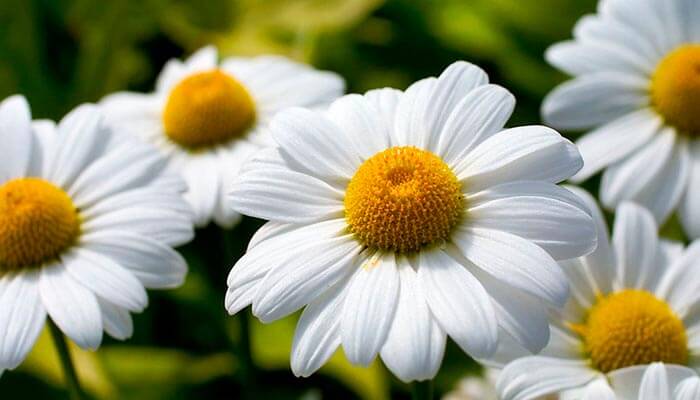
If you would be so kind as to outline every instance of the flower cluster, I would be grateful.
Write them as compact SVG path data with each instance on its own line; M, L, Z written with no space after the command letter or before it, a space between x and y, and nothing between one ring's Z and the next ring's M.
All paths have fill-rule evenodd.
M188 266L175 248L194 239L194 228L214 223L224 230L232 227L245 215L265 220L228 276L224 307L232 315L251 305L253 315L266 324L301 311L291 350L291 371L297 376L311 376L340 349L351 363L366 366L378 357L403 382L430 380L439 372L448 337L470 356L490 367L491 384L476 386L470 380L450 398L495 396L509 400L552 399L700 399L700 282L695 275L700 262L700 241L681 243L661 238L658 227L676 210L689 238L700 238L700 3L696 0L601 0L598 14L584 17L575 27L573 40L550 47L546 60L575 78L556 88L542 104L544 123L557 129L588 130L575 144L545 125L506 127L516 104L514 96L474 64L458 60L440 75L417 81L404 91L386 87L346 96L343 78L278 56L220 59L214 47L202 48L185 61L168 61L152 93L114 93L95 104L81 105L58 122L33 120L27 100L17 95L0 102L0 374L22 363L46 323L84 349L98 349L104 332L121 341L133 335L132 313L142 312L148 303L146 289L175 288L183 283ZM558 185L567 180L580 183L603 169L599 200L615 219L611 234L597 199L579 187Z

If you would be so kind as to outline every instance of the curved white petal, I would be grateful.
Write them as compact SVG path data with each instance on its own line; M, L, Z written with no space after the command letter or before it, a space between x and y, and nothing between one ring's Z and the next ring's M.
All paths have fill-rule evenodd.
M505 231L531 241L544 249L555 259L568 259L588 254L595 249L597 241L595 226L588 211L578 205L579 201L564 201L561 192L566 190L550 184L547 191L519 191L523 186L518 186L508 183L490 189L496 191L503 186L502 192L512 191L510 196L506 196L471 207L467 198L469 226ZM539 190L544 186L531 185Z
M184 197L192 207L194 214L194 221L196 226L201 227L205 226L213 216L217 201L220 196L219 192L221 185L218 165L216 157L212 154L204 154L197 156L188 158L184 163L182 167L182 175L187 184L188 189Z
M0 143L2 143L2 157L0 157L0 184L5 181L25 175L30 165L33 147L33 136L31 125L31 114L29 105L24 97L19 95L14 95L0 102Z
M105 332L109 334L112 337L119 340L125 340L131 337L133 333L133 322L130 313L125 309L117 306L99 297L97 297L102 315L102 321Z
M307 171L313 171L316 176L333 180L339 183L344 183L352 177L361 163L360 156L355 149L353 143L343 130L321 113L299 108L291 108L278 113L271 123L269 129L283 154L287 155L305 167Z
M617 260L617 280L623 288L642 288L652 274L652 269L659 267L654 265L658 243L657 226L651 214L645 209L633 203L623 203L616 211L616 218L613 230L613 244Z
M371 90L365 93L364 96L369 103L376 109L381 120L386 121L388 132L393 146L397 145L394 129L396 114L396 108L403 94L400 90L389 88Z
M645 398L646 400L657 399L653 397L648 397L651 394L655 394L654 390L659 388L659 384L665 381L667 386L672 389L685 379L697 375L692 369L677 365L665 365L657 362L657 364L633 366L609 372L607 375L618 398L625 399L636 399Z
M547 357L533 356L519 359L507 365L500 374L496 386L502 400L528 400L549 394L556 393L563 390L582 387L595 378L599 373L589 367L585 361L573 361Z
M689 150L690 158L689 174L686 191L680 202L679 211L679 215L685 231L690 238L695 239L700 237L700 142L694 141L691 145Z
M429 140L426 122L424 119L425 111L428 105L428 98L433 91L437 82L436 78L433 77L420 80L409 86L400 98L395 110L394 141L394 146L415 146L419 148L427 148Z
M398 267L400 282L399 298L394 319L385 342L380 353L382 360L389 370L400 379L405 382L419 380L432 379L438 372L444 353L446 341L446 334L435 321L428 306L416 273L403 256L398 261Z
M346 298L342 309L341 336L344 353L350 362L365 366L369 365L376 356L384 344L393 322L399 295L399 275L394 254L390 252L384 253L377 252L360 265L348 285Z
M391 132L393 119L386 119L375 105L364 96L353 94L342 97L331 104L328 111L329 117L343 130L343 134L353 143L355 149L362 159L366 159L390 147Z
M567 300L569 295L568 285L566 276L559 266L543 249L528 241L517 236L504 232L489 229L460 227L455 230L452 239L462 255L477 266L501 281L556 306L562 307Z
M39 275L35 272L15 274L6 274L0 278L0 324L0 370L16 368L25 358L32 348L44 325L46 318L46 311L41 299L39 291Z
M157 289L179 287L184 281L187 270L186 261L179 253L168 246L145 236L121 231L100 231L83 235L81 239L81 246L110 258L118 264L127 269L137 277L145 287Z
M628 113L647 106L649 102L647 95L648 79L617 73L597 73L579 77L564 83L553 90L545 99L542 106L542 112L544 120L548 125L562 129L588 129L614 120Z
M491 136L502 130L512 113L515 106L515 97L506 89L497 85L488 84L477 87L466 94L453 110L445 122L434 148L434 153L439 155L447 164L452 166L457 165L460 160L482 142Z
M485 358L490 356L496 351L498 339L497 322L494 307L487 292L477 278L462 265L439 248L431 251L421 251L419 257L418 278L429 307L439 324L447 333L462 349L473 357Z
M583 390L583 395L581 400L617 400L614 392L606 380L601 378L602 379L596 379L586 385L586 386Z
M645 58L621 45L614 45L610 41L602 42L593 42L565 41L556 44L547 49L545 57L548 62L571 75L578 76L603 72L611 72L635 76L643 79L653 72L654 64Z
M148 300L145 288L133 274L113 260L98 253L85 249L76 248L64 255L62 260L68 273L79 283L101 297L117 306L136 312L140 312L147 306Z
M40 294L44 305L51 319L64 333L80 347L95 350L100 346L102 339L102 333L103 329L101 313L95 294L73 279L62 263L42 268L39 283Z
M675 400L695 400L700 399L700 378L696 376L694 377L687 378L680 382L678 386L674 389L673 398Z
M303 311L295 330L291 353L291 369L295 376L307 377L315 372L334 354L341 342L340 328L342 309L346 291L346 284L340 283L309 304Z
M575 182L581 182L587 179L605 167L623 159L637 150L650 141L661 128L662 122L659 116L650 109L646 108L625 115L586 134L575 142L583 159L583 167L570 179Z
M270 270L260 284L253 302L253 314L264 322L270 322L288 315L309 303L352 272L352 266L357 256L362 249L351 235L332 238L319 238L313 242L302 244L290 250L284 260Z
M471 193L492 186L502 183L520 180L541 180L556 183L568 178L578 171L583 163L580 155L574 144L564 138L552 129L542 126L528 126L509 129L498 133L485 140L466 156L454 170L463 185L465 190Z

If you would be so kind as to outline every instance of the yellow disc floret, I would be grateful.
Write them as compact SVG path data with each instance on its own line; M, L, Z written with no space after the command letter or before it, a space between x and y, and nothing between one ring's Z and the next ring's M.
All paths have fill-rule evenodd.
M171 92L168 98L163 115L163 122L166 135L174 142L183 147L194 150L224 144L235 138L243 136L255 120L255 110L253 100L245 87L231 76L215 68L215 70L194 74L181 81Z
M36 267L57 257L75 242L81 229L77 211L71 199L63 190L44 180L36 178L22 178L9 181L0 187L0 273Z
M667 123L675 127L683 134L694 136L700 136L700 44L682 46L670 53L659 63L653 76L651 91L652 103L658 112L663 116Z
M616 369L655 362L662 362L672 364L686 364L688 360L687 338L684 325L667 304L646 291L628 289L599 299L590 310L585 323L572 326L583 338L585 350L594 367L603 372L608 372Z
M349 183L344 201L346 219L352 232L368 247L399 252L416 252L424 246L447 240L452 229L458 223L464 208L464 201L461 191L461 185L452 171L439 157L429 152L413 147L393 147L374 155L362 164Z

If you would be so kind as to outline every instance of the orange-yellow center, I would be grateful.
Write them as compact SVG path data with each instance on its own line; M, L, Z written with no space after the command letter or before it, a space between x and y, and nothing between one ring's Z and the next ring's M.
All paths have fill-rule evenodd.
M652 103L658 112L663 116L667 123L675 127L679 132L691 136L700 136L700 44L682 46L668 54L658 65L652 79L651 94Z
M218 69L199 73L187 77L172 89L164 109L163 118L165 133L172 141L185 148L195 150L227 143L233 139L243 136L255 120L255 108L253 100L244 86L232 77Z
M0 187L0 273L37 267L57 257L75 242L80 232L80 223L78 213L71 199L63 190L44 180L36 178L20 178L8 182Z
M660 362L685 365L688 360L687 338L684 325L667 304L647 291L628 289L600 298L589 311L585 323L572 325L573 329L581 335L586 353L595 368L603 372L607 372L629 366Z
M349 183L344 201L345 209L345 217L351 230L362 243L368 247L399 252L415 252L425 246L446 241L452 229L458 222L464 210L464 201L459 181L445 162L437 156L427 151L412 147L393 147L374 155L362 164Z

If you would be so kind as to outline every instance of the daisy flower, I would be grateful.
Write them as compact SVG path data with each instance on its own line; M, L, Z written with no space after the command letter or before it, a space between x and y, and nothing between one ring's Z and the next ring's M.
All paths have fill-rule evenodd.
M142 311L147 305L146 288L169 288L178 286L183 282L186 272L185 260L170 247L188 242L193 236L190 207L181 197L185 187L183 180L162 173L168 163L147 145L127 142L111 148L105 145L112 133L104 124L96 106L84 105L71 112L57 125L49 121L31 121L29 106L23 97L15 96L0 103L0 141L3 145L3 155L0 159L0 305L0 371L17 367L33 346L48 316L60 330L82 348L93 349L99 348L104 331L114 338L125 339L131 336L133 328L130 313Z
M606 208L613 209L623 201L633 201L649 208L660 225L676 208L688 235L693 238L700 237L700 110L700 4L695 0L601 0L597 14L583 17L574 28L574 40L553 45L546 53L547 61L575 78L558 87L545 99L542 111L545 121L550 125L561 129L584 130L593 129L576 141L584 161L584 167L571 179L578 184L604 168L600 190L601 201Z
M564 393L580 390L591 399L601 398L593 395L611 380L620 369L657 362L687 366L700 370L700 280L696 279L700 249L700 241L696 241L685 249L680 244L659 239L656 224L650 212L643 207L632 203L623 203L618 207L611 241L608 245L607 229L601 213L592 197L581 190L574 188L593 211L599 232L599 243L596 251L587 256L559 262L570 278L572 296L563 310L552 310L550 319L552 336L549 345L537 356L524 356L526 352L515 343L503 343L499 356L506 358L518 358L506 366L499 377L498 390L504 400L524 400L551 393Z
M102 102L109 123L122 131L138 135L157 146L169 160L171 169L182 174L189 188L185 196L194 209L196 226L204 226L213 219L221 227L231 227L240 220L240 215L224 205L229 183L233 181L243 162L263 145L270 143L265 131L272 117L280 110L291 106L310 107L323 107L341 95L344 90L344 80L334 73L317 71L309 67L278 56L263 56L251 58L231 57L218 62L216 48L206 47L194 53L187 61L171 60L166 64L158 79L155 92L148 94L121 92L108 96Z
M231 205L241 213L270 220L254 237L246 255L235 264L229 277L226 307L231 314L252 303L253 314L264 322L274 321L306 306L297 327L291 358L292 371L304 377L318 369L341 344L351 363L367 365L379 354L392 372L405 381L429 379L436 374L442 358L447 334L472 357L488 356L495 350L500 330L534 351L541 349L549 340L545 305L562 306L568 297L567 278L555 261L590 252L596 245L595 227L584 205L572 193L555 185L575 173L583 165L575 146L549 127L533 126L502 130L514 107L514 97L504 88L489 84L486 73L470 63L456 62L439 77L420 80L405 91L381 88L362 95L347 95L334 102L326 112L292 109L280 113L271 124L271 134L277 145L261 152L245 165L230 194Z

